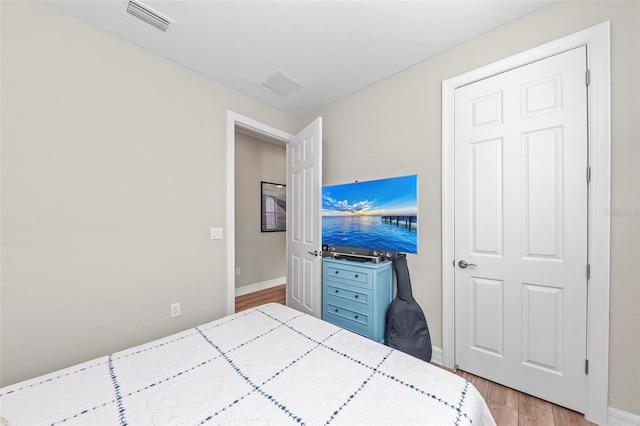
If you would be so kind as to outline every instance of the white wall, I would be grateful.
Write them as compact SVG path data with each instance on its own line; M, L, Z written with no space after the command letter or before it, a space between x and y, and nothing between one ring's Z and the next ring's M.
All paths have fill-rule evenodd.
M566 2L560 1L465 43L340 100L299 120L299 129L318 116L323 116L323 173L325 185L397 175L418 173L420 222L418 255L410 255L408 260L416 299L425 311L435 346L442 346L441 239L441 81L607 20L611 20L612 91L612 218L610 378L609 390L610 406L640 416L640 238L640 123L640 2Z
M226 225L226 122L227 108L295 134L296 120L187 69L38 2L1 2L2 30L1 229L1 386L160 337L226 315L226 241L209 239L209 227ZM169 304L181 301L182 317L169 319Z
M286 232L261 232L261 210L260 187L261 181L286 184L286 152L284 144L279 145L236 132L235 145L236 145L235 166L236 175L235 184L235 226L236 268L240 268L241 274L236 277L236 288L254 284L258 284L274 279L286 277Z

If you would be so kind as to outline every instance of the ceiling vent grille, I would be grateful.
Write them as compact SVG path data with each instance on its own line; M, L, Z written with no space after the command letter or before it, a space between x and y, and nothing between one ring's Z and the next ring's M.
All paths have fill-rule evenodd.
M304 86L291 77L281 71L277 71L269 77L268 77L266 81L262 83L262 86L268 89L278 95L284 97L301 90Z
M133 0L129 0L126 9L126 13L158 29L164 32L166 32L174 21L160 14L147 6Z

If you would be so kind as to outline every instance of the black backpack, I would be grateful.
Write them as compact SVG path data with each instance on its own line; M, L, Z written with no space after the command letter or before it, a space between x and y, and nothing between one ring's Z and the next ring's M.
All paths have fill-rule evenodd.
M395 298L388 307L386 314L386 322L384 343L388 346L406 353L423 360L429 362L432 356L432 348L429 330L424 313L413 297L407 264L406 255L400 254L393 262L396 278L397 293Z

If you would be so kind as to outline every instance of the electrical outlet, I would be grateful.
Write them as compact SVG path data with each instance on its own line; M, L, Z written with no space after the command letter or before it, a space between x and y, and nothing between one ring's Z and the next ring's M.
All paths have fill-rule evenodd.
M239 268L236 268L236 276L240 276L241 274L241 268L237 267Z
M173 318L181 315L181 304L179 303L175 303L170 305L170 317Z

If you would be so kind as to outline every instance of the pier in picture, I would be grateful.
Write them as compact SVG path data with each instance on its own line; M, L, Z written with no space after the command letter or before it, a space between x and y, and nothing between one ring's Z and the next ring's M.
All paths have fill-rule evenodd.
M322 245L370 249L387 250L408 253L417 253L417 234L418 226L417 203L417 175L406 176L329 186L322 187Z

